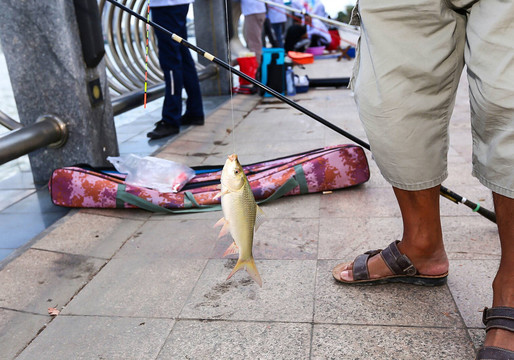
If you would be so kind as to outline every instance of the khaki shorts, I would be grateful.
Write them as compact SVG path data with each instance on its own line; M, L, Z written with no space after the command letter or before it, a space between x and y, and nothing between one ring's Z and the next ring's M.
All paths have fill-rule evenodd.
M362 120L376 161L383 175L393 186L406 190L422 190L438 185L447 177L448 127L463 66L467 65L470 96L473 149L473 175L491 190L514 199L514 2L510 0L359 0L361 36L351 84Z

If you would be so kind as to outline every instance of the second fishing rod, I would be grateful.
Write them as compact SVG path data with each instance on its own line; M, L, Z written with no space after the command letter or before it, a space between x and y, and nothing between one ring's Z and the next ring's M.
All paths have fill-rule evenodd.
M234 74L244 79L272 95L278 99L340 134L358 144L368 150L371 150L370 145L367 143L305 108L273 89L244 73L238 70L227 63L204 50L192 44L186 40L170 31L158 24L150 20L115 0L106 0L110 3L142 21L150 25L154 28L167 34L176 42L191 49L211 62L216 64ZM477 212L493 222L496 222L496 218L495 213L449 190L442 185L440 191L442 196L456 203L462 203L475 212Z

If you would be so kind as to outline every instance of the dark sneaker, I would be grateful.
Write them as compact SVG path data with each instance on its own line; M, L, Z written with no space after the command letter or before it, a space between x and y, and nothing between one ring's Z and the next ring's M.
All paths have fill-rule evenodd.
M164 121L165 120L161 120L155 123L155 128L151 132L147 133L147 137L151 139L158 139L169 136L173 135L178 134L180 130L179 127L177 127L171 124Z
M181 120L181 125L195 125L199 126L204 125L205 120L204 117L205 116L190 116L185 114L181 117L180 122Z

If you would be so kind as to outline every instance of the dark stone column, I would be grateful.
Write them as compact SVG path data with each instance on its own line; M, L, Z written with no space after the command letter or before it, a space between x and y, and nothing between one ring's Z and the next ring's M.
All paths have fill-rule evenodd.
M225 0L195 0L193 9L194 13L195 33L197 46L217 57L225 62L229 63L228 54L227 21L225 6ZM217 95L225 95L230 93L230 72L220 67L218 76L201 81L202 95L208 96ZM199 63L206 66L212 63L199 55ZM227 2L230 7L230 0Z
M33 124L43 114L55 115L68 125L69 137L64 146L56 149L46 148L29 153L35 183L43 183L48 180L53 169L78 163L88 163L94 166L109 165L105 157L118 155L118 148L105 70L104 60L92 68L88 68L84 60L73 0L42 1L38 0L0 0L0 39L7 63L20 120L23 125Z

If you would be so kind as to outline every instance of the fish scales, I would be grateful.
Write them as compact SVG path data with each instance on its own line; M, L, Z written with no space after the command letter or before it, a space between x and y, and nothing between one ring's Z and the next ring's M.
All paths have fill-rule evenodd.
M244 268L252 278L262 287L262 281L255 265L254 259L252 254L253 240L254 233L259 225L256 223L257 215L263 214L255 201L250 185L238 160L236 155L234 154L229 156L223 168L221 178L221 191L217 196L221 196L221 201L224 217L217 222L215 226L223 226L220 232L220 237L229 232L235 242L230 245L224 255L230 254L239 253L238 262L227 279L231 277L234 273Z

